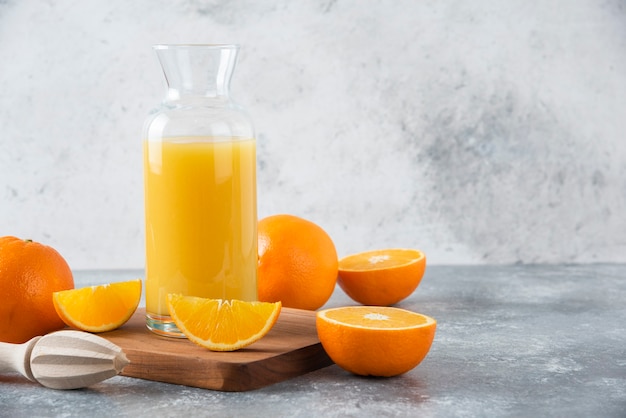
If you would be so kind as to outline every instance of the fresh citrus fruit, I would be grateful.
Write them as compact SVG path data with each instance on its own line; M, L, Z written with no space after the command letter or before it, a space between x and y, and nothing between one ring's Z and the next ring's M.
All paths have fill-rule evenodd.
M382 249L355 254L339 259L338 276L338 283L345 293L355 301L365 305L389 306L395 304L409 296L418 286L424 274L426 263L426 257L421 251L412 249Z
M317 312L316 323L318 335L323 347L331 359L342 368L355 374L389 377L407 372L415 367L426 357L434 338L437 321L427 316L402 309L391 307L353 306L328 309Z
M54 307L61 318L69 326L81 330L91 332L101 332L110 331L119 327L128 321L137 308L140 301L142 284L140 279L86 287L77 289L55 292L53 296Z
M210 299L176 294L168 294L167 298L168 308L171 316L179 330L191 341L212 351L234 351L247 346L257 341L267 334L276 322L281 310L281 302L271 303L254 301L248 302L237 300Z
M258 270L258 296L260 301L271 302L281 301L285 307L313 310L318 309L326 303L332 294L336 285L338 262L335 246L331 238L321 227L310 221L291 215L282 214L268 217L258 221L258 249L259 253Z
M74 287L73 275L66 261L54 248L29 240L25 240L10 236L0 237L0 341L12 343L22 343L36 336L41 335L63 328L64 324L55 311L52 301L52 293L59 290L70 289Z

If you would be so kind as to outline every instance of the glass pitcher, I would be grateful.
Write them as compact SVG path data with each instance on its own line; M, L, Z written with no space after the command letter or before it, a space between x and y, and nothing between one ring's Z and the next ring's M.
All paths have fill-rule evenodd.
M209 298L257 300L257 218L256 185L256 142L251 120L242 108L233 103L229 95L229 86L239 48L235 45L155 45L155 49L167 83L167 93L161 105L146 121L143 132L144 184L145 189L146 289L146 319L148 328L157 334L176 337L184 337L168 315L167 294L174 293Z

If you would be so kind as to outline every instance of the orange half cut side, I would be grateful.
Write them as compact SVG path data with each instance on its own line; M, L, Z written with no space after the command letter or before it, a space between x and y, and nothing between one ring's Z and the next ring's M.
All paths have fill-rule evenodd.
M396 304L413 293L420 283L426 269L426 257L424 253L415 249L383 249L359 253L347 256L339 260L338 277L337 283L347 295L355 301L365 305L388 306Z
M392 307L368 306L353 306L328 309L317 312L316 325L319 339L330 358L338 365L346 370L358 375L393 376L405 373L417 366L426 356L430 349L435 335L436 321L432 318L422 314Z

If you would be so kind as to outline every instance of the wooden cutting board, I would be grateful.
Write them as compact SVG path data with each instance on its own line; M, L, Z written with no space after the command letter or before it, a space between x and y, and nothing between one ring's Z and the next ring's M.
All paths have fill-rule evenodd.
M147 329L145 323L145 309L139 309L127 323L119 329L99 335L122 348L130 362L123 370L122 375L144 379L223 391L245 391L260 388L328 366L332 363L319 342L315 326L315 312L287 308L283 308L277 322L267 335L255 343L243 349L232 352L212 352L185 339L169 338L156 335Z

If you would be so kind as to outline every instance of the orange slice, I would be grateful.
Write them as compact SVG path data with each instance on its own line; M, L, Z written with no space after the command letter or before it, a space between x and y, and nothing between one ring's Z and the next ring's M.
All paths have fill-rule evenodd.
M336 364L346 370L355 374L388 377L405 373L417 366L426 356L433 342L436 328L436 320L427 316L402 309L390 307L361 306L335 308L319 311L316 315L316 325L319 338L325 351Z
M53 303L58 316L69 326L81 330L95 333L109 331L118 328L128 321L136 310L140 301L142 285L141 279L120 282L55 292L53 294Z
M209 299L175 294L168 294L167 301L170 315L181 332L191 341L212 351L234 351L247 346L257 341L267 334L276 322L278 318L282 307L281 302L246 302L238 300Z
M347 295L355 301L365 305L389 306L397 303L409 296L418 286L424 274L426 265L426 257L421 251L413 249L382 249L350 255L339 260L338 278L337 282Z

